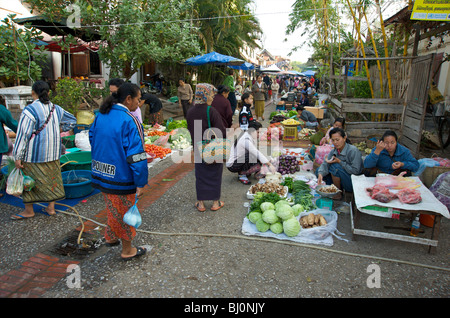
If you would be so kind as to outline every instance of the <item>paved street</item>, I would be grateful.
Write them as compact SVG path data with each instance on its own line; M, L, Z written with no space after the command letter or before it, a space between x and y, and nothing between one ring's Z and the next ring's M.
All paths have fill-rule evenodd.
M247 210L244 206L248 186L238 183L236 176L225 169L223 174L222 197L225 207L216 212L208 211L201 213L194 208L195 194L193 163L173 164L171 160L163 160L150 169L149 184L146 194L138 203L144 221L139 230L134 244L151 246L151 250L144 257L126 263L120 260L120 247L101 246L86 256L64 256L57 253L54 248L68 236L80 233L79 217L60 213L53 218L40 213L30 220L12 221L8 217L21 209L0 203L0 235L3 239L0 249L0 297L83 298L132 298L136 297L157 298L186 298L186 304L191 304L190 298L294 298L298 297L427 298L448 298L450 294L449 257L449 220L442 219L439 245L435 254L429 254L427 246L367 237L351 238L349 213L343 212L338 215L338 229L349 242L334 238L333 246L305 245L274 239L242 235L241 226ZM79 214L85 218L85 237L101 238L99 224L105 224L105 204L100 193L74 206ZM409 227L405 217L395 220L368 216L361 224L378 227L391 226ZM78 265L77 271L66 272L68 264ZM269 105L266 109L267 117L274 107ZM423 227L428 235L430 229ZM400 234L407 233L399 229Z

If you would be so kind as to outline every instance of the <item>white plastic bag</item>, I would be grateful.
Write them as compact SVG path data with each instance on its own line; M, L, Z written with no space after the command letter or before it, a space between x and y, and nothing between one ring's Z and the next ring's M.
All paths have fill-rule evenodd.
M91 151L91 147L89 139L89 130L83 130L75 135L75 146L83 151Z
M322 240L326 238L330 235L332 235L340 239L345 240L335 234L336 231L340 235L345 235L337 230L337 221L338 217L336 212L324 209L318 209L314 210L300 213L299 218L307 215L312 212L315 215L320 214L324 217L327 222L326 225L306 229L302 228L299 234L299 236L312 240Z
M16 196L20 196L23 192L23 183L24 177L22 172L20 169L14 168L9 175L7 180L7 184L6 193L10 195Z

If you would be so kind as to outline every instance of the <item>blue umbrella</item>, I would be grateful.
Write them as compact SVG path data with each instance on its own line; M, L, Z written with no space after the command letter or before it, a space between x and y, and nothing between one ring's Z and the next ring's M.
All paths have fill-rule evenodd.
M232 65L228 66L229 68L241 70L251 70L255 69L255 67L252 63L246 62L244 64L238 65Z
M195 66L209 64L233 65L242 65L245 61L242 60L234 57L225 55L216 52L212 52L203 55L199 55L191 58L186 59L183 63L187 65Z
M314 76L315 75L315 71L310 70L306 70L308 71L303 72L305 76Z

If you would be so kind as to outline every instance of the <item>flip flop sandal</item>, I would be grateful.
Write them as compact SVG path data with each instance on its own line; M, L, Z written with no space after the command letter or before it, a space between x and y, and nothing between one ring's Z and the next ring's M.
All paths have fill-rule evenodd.
M13 215L9 218L12 220L20 220L33 218L35 216L31 217L25 217L19 214L14 214L16 215Z
M239 181L244 184L249 185L247 184L251 184L251 181L247 179L242 179L238 177L238 181Z
M200 205L198 201L195 205L195 206L199 212L205 212L206 210L206 208L205 207L201 208L200 209Z
M223 201L219 201L219 206L215 208L212 207L211 209L212 211L216 211L223 207L224 206L224 202Z
M127 261L131 260L132 259L137 258L145 254L146 254L147 250L146 249L141 247L137 247L137 251L135 255L134 256L126 257L122 257L122 260Z

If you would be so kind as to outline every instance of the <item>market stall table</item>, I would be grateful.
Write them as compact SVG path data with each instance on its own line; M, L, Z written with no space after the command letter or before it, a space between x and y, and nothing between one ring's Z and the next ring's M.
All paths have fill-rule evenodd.
M354 192L350 211L351 215L351 226L352 234L395 240L410 242L429 246L429 252L435 251L438 241L441 217L450 218L449 212L446 206L441 203L423 184L418 177L411 177L416 183L421 185L416 189L420 192L422 199L421 203L411 204L401 203L397 198L387 203L380 202L371 198L365 189L375 186L375 177L365 177L364 175L358 176L352 175L352 181ZM417 213L424 214L434 215L435 217L430 239L408 235L403 235L358 228L360 218L362 214L368 214L381 217L390 218L395 217L399 213L411 213L415 216Z

